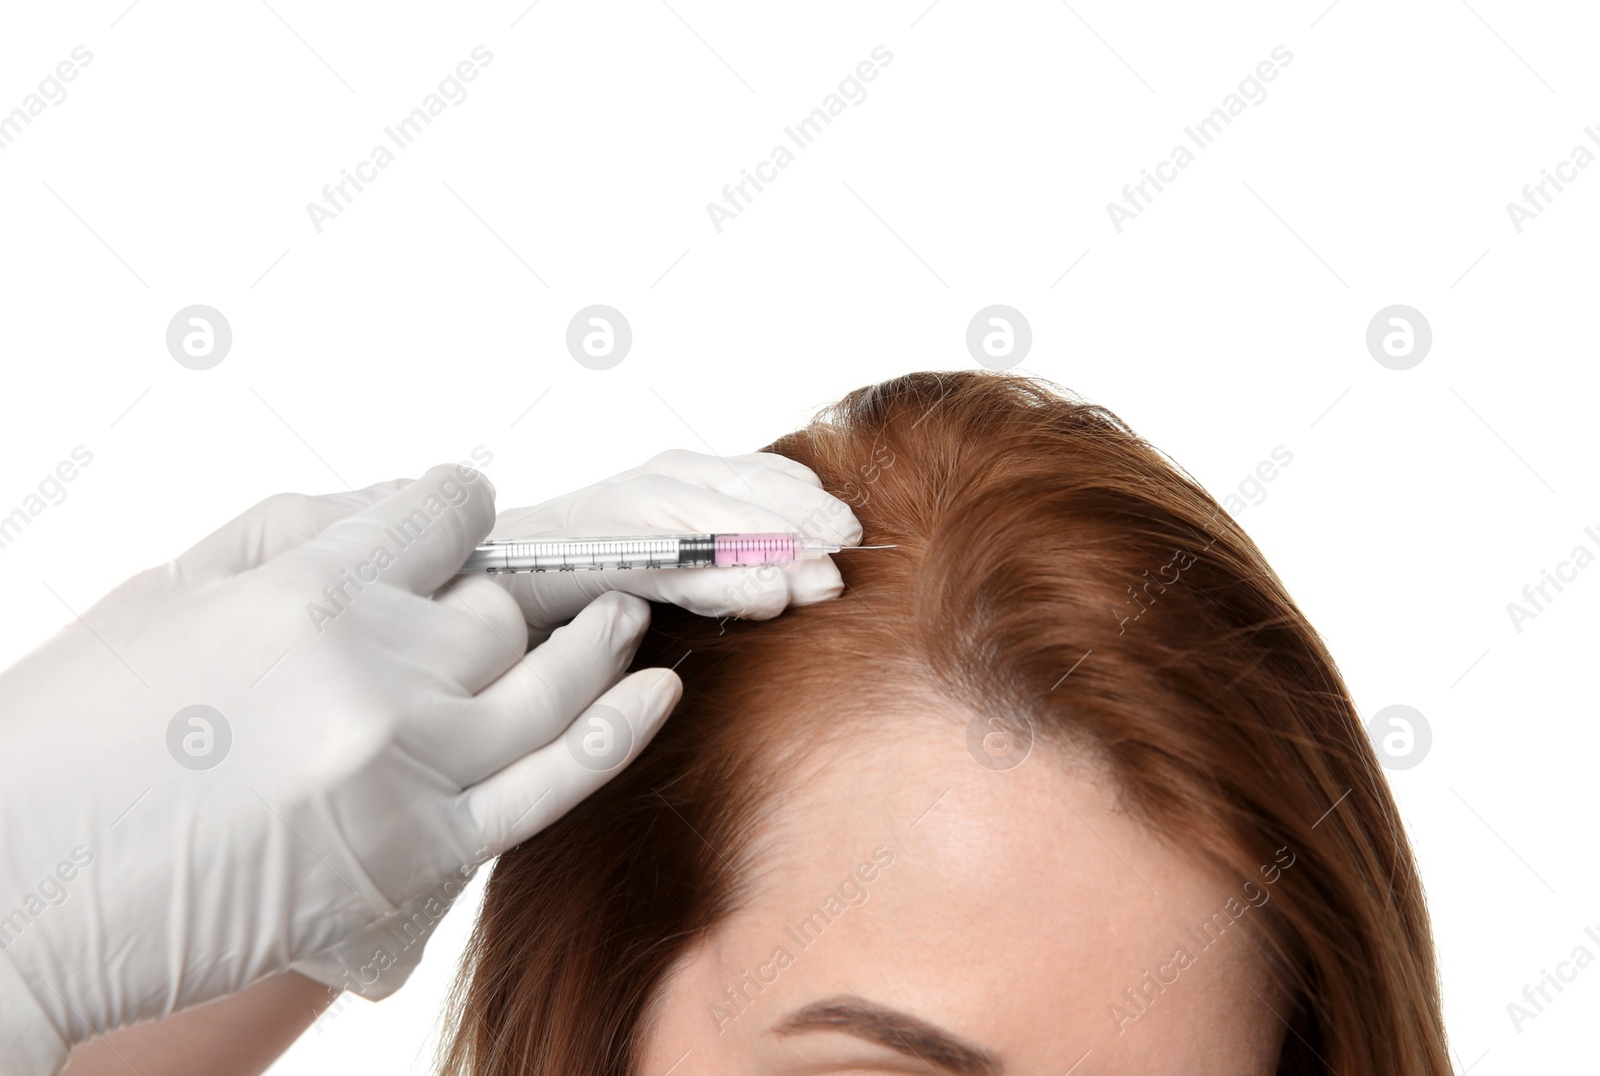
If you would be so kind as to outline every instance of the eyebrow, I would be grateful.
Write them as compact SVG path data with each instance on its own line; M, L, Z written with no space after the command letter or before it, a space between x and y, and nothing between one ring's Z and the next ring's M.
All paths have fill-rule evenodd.
M795 1012L774 1029L774 1033L783 1036L820 1031L837 1031L883 1046L960 1076L1001 1076L1005 1067L994 1054L914 1016L855 997L840 996L814 1002Z

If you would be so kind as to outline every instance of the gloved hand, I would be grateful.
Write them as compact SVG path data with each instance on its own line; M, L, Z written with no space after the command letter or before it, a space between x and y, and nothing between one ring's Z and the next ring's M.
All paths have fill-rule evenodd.
M779 454L762 453L723 457L671 450L603 482L534 507L507 510L498 517L492 539L706 531L797 531L822 541L859 544L863 531L847 504L824 491L812 470ZM843 584L832 560L818 557L771 569L682 569L529 573L491 577L516 597L537 640L606 591L618 590L654 600L670 602L707 616L773 617L790 603L803 604L837 596ZM332 988L345 988L377 1001L400 987L420 960L427 939L473 873L468 869L409 902L407 906L347 938L330 951L297 962L293 969Z
M775 453L754 453L725 457L675 450L659 454L645 464L591 486L534 507L509 510L500 514L490 538L497 540L562 536L593 536L684 532L795 531L817 540L846 545L859 544L863 530L847 503L824 491L816 474L802 464ZM775 616L789 604L803 604L837 596L842 590L841 576L830 558L804 558L782 568L676 569L522 573L495 576L517 599L535 636L563 621L596 596L612 589L675 604L703 615L763 619Z
M0 1054L11 1071L40 1074L58 1069L70 1044L102 1031L232 992L331 947L549 824L638 753L675 703L680 683L667 670L645 670L619 680L648 621L648 605L636 598L606 594L529 653L525 617L503 589L487 578L455 579L456 570L491 525L493 491L476 472L444 466L416 481L326 498L270 498L169 564L124 583L0 678L0 982Z

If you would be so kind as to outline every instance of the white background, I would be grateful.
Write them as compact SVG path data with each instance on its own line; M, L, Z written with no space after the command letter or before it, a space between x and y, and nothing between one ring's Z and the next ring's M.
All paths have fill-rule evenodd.
M1590 167L1518 234L1505 209L1600 126L1596 12L1584 5L1449 0L1130 5L1105 0L771 5L503 0L462 6L99 0L0 7L0 111L14 107L79 44L95 59L0 155L1 515L80 444L95 460L0 558L0 661L14 660L132 571L161 562L269 492L357 487L488 449L503 506L545 499L677 446L728 453L759 447L851 388L915 369L973 367L963 336L977 309L1005 302L1031 321L1034 344L1022 366L1111 407L1222 497L1282 444L1294 459L1240 517L1333 647L1365 716L1402 702L1427 716L1434 744L1420 766L1390 774L1428 885L1459 1072L1571 1071L1591 1054L1600 967L1589 969L1518 1033L1505 1008L1600 925L1600 871L1594 859L1594 667L1600 567L1589 567L1518 633L1505 608L1581 543L1600 554L1595 468L1594 251L1600 167ZM294 1046L274 1074L425 1071L430 1032L472 912L449 917L410 986L381 1006L349 1001ZM853 106L719 234L705 209L881 43L894 58ZM479 44L495 57L453 106L319 234L305 210ZM1280 44L1294 57L1253 104L1119 235L1105 211ZM564 349L566 322L589 303L615 305L632 322L633 350L611 371L583 369ZM1422 310L1435 336L1425 361L1402 373L1379 366L1364 346L1368 320L1395 302ZM196 302L224 312L235 342L214 370L185 370L165 350L167 321Z

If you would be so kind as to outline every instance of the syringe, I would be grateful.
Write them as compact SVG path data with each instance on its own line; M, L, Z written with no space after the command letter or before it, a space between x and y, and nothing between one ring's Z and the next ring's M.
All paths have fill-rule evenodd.
M704 533L593 537L564 537L486 542L478 547L460 569L460 574L600 570L649 569L786 565L800 558L819 557L852 549L893 548L889 546L849 546L824 542L791 532L761 533Z

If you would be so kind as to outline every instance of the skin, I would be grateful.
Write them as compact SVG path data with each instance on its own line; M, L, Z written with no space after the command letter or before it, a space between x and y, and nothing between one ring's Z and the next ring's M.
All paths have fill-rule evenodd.
M264 979L238 993L185 1010L164 1019L117 1029L74 1047L62 1076L129 1076L130 1072L150 1076L251 1076L265 1071L332 1001L326 986L291 972Z
M1268 981L1259 948L1263 911L1244 902L1246 881L1190 861L1116 808L1107 784L1089 765L1037 744L1024 763L1003 772L978 765L967 751L965 719L896 722L895 742L885 743L883 728L795 779L753 868L743 873L748 899L680 962L655 999L635 1076L709 1076L730 1071L765 1076L889 1073L1086 1076L1271 1076L1281 1047L1285 1002ZM1140 1015L1122 993L1162 966L1172 983ZM1245 911L1206 949L1191 933L1232 899ZM802 939L789 932L833 893L841 897L819 933ZM876 850L893 862L855 875L860 888L840 886ZM1180 945L1194 958L1186 969L1170 963ZM724 991L730 986L746 995L735 1004Z

